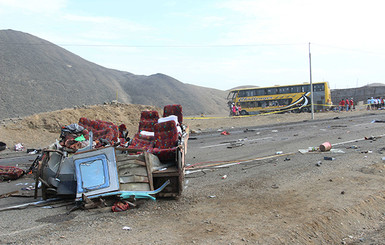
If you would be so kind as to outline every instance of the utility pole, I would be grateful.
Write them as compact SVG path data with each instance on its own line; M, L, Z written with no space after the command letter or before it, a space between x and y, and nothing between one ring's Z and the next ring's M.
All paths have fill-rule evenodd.
M309 44L309 63L310 79L310 84L311 100L311 119L314 120L314 112L313 95L313 90L312 77L312 73L311 58L310 45L310 41Z

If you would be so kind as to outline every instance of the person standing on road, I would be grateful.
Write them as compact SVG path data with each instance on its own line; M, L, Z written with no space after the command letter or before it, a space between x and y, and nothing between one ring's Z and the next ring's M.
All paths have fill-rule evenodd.
M348 98L347 97L345 102L346 106L346 111L349 111L349 103L350 103Z
M374 110L376 106L376 101L372 96L371 98L370 104L371 106L371 110Z
M351 99L350 102L350 111L353 111L354 102L352 97Z
M234 116L236 116L236 107L234 103L232 106L233 117Z
M345 99L342 99L341 102L341 111L344 111L345 107Z
M371 100L369 97L367 100L367 110L370 110L371 108Z

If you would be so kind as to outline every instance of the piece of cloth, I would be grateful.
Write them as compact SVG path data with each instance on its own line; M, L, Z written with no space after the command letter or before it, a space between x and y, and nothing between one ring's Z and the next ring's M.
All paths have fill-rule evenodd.
M128 210L130 207L129 203L123 200L121 201L119 201L115 202L111 209L112 209L113 212L122 212Z
M84 136L85 135L82 135L78 137L73 140L80 142L78 141L85 141L86 140Z
M145 136L154 136L154 132L145 131L141 131L140 134L140 135Z
M24 149L24 147L22 143L17 143L19 144L15 144L14 149L16 151L23 151Z
M66 134L76 134L81 133L84 129L85 128L75 123L65 126L63 126L61 130L61 137L65 137Z
M171 115L166 117L160 118L158 119L158 123L162 123L168 121L173 121L171 120L175 121L175 124L178 125L178 117L175 115Z

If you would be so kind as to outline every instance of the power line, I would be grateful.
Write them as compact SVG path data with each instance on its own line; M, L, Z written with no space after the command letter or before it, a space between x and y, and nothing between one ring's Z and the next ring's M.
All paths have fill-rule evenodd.
M32 45L54 45L61 46L84 47L115 47L120 48L124 47L131 48L216 48L239 47L248 47L269 46L292 46L305 45L305 43L271 43L249 44L223 44L201 45L140 45L132 44L134 45L118 44L68 44L39 43L12 42L8 42L0 41L0 43L6 43L16 45L23 45L27 46Z
M347 51L351 51L359 53L363 53L377 55L385 55L385 53L383 53L371 51L359 49L349 48L338 46L329 45L321 44L317 44L312 43L312 45L316 45L317 46L330 48L335 49L343 50Z

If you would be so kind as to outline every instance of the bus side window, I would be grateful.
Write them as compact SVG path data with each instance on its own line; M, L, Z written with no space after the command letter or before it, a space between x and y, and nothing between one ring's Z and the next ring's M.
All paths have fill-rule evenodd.
M268 95L272 95L277 94L277 89L275 88L269 88L268 90L267 88L267 93Z
M292 93L296 93L301 92L299 90L299 86L294 86L290 88L291 92Z
M256 92L256 96L266 95L264 93L264 89L257 89Z
M278 88L278 92L279 94L283 94L290 93L290 88L286 87L280 87L282 88Z
M310 92L310 85L303 85L301 88L301 92Z

